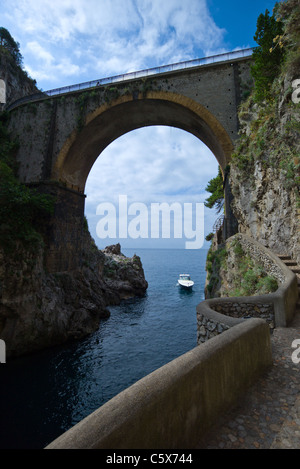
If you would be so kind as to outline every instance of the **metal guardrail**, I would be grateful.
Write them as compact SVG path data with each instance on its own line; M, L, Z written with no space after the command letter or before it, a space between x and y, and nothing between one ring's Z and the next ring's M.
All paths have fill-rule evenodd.
M17 100L8 106L5 110L11 110L23 103L35 101L62 94L74 92L105 85L118 83L139 78L146 78L150 76L180 70L226 61L228 61L251 56L253 52L253 48L249 48L231 52L225 53L213 56L182 62L162 66L129 73L114 76L77 84L50 90L23 97Z
M218 231L223 225L224 219L225 218L224 215L221 215L215 222L213 226L213 231L214 233Z

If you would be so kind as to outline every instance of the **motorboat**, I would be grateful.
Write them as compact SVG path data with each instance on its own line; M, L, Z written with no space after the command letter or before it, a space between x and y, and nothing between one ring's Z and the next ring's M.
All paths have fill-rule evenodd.
M190 275L188 274L181 274L179 275L178 284L182 287L187 289L191 289L193 287L194 283L191 279Z

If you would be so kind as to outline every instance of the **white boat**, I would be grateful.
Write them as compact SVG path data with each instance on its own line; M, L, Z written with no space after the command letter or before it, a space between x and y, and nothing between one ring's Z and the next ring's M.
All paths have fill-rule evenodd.
M180 274L179 276L178 283L181 287L185 288L190 289L193 287L194 283L191 279L189 274Z

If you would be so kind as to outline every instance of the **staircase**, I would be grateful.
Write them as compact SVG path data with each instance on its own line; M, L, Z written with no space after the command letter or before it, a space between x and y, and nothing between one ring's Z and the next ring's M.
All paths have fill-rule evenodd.
M300 313L300 268L296 261L293 260L290 256L286 255L277 255L281 260L292 272L296 274L298 286L298 301L296 305L296 314L299 315Z

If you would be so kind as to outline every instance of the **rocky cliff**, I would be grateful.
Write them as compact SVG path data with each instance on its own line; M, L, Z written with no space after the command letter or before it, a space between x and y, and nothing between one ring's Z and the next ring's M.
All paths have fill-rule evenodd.
M230 165L229 181L233 197L231 207L238 222L238 231L248 235L270 249L276 254L289 255L300 264L300 105L299 101L300 89L295 90L295 84L299 87L300 77L300 8L299 0L287 0L280 4L278 19L283 19L283 32L281 36L273 38L272 47L266 51L271 55L276 47L284 50L283 60L277 74L270 84L268 97L262 100L255 97L254 90L242 104L239 111L239 122L240 126L239 137ZM260 265L251 265L251 258L248 264L241 267L236 256L236 247L228 243L219 245L215 236L207 260L207 272L206 297L254 294L260 293L259 289L254 288L246 292L243 283L244 277L253 282L260 274L254 275L255 272L260 272ZM272 279L266 278L263 286L273 288ZM240 259L247 260L247 253L239 254Z
M278 279L272 270L275 266L271 265L266 268L265 264L259 256L254 256L253 252L248 247L243 245L239 239L241 235L237 234L228 239L223 243L221 247L214 249L211 248L208 254L206 267L208 272L205 288L205 298L252 296L261 295L276 291L279 285Z
M32 80L22 68L16 65L13 59L8 55L3 53L3 51L0 51L0 79L4 80L6 87L6 105L0 105L0 110L2 110L13 102L25 96L34 94L42 92L38 89L34 80Z
M240 112L241 134L248 143L239 152L232 162L230 173L231 186L234 199L232 206L239 223L239 231L248 234L276 253L290 255L300 263L300 199L299 195L300 157L300 143L299 132L300 116L299 105L294 104L291 100L291 84L293 80L293 75L286 75L276 83L277 89L277 99L270 105L263 108L251 102L246 103Z
M255 92L241 106L239 115L240 125L240 138L230 167L230 179L234 201L232 207L239 222L239 231L248 234L276 253L290 255L300 263L300 107L299 98L300 90L295 90L295 86L299 86L300 74L300 5L298 0L287 0L279 5L276 19L283 22L282 35L273 38L273 42L266 53L270 58L278 49L283 51L280 68L268 89L268 97L263 100L255 99Z
M144 295L148 286L145 279L142 265L138 255L128 259L121 253L119 245L109 247L102 251L98 250L90 235L86 231L82 260L82 269L75 271L50 274L45 271L43 263L43 247L25 250L20 243L13 252L9 254L0 249L0 338L6 341L7 356L17 356L32 352L70 340L84 337L98 328L102 319L110 316L107 306L118 303L123 299L131 297Z

